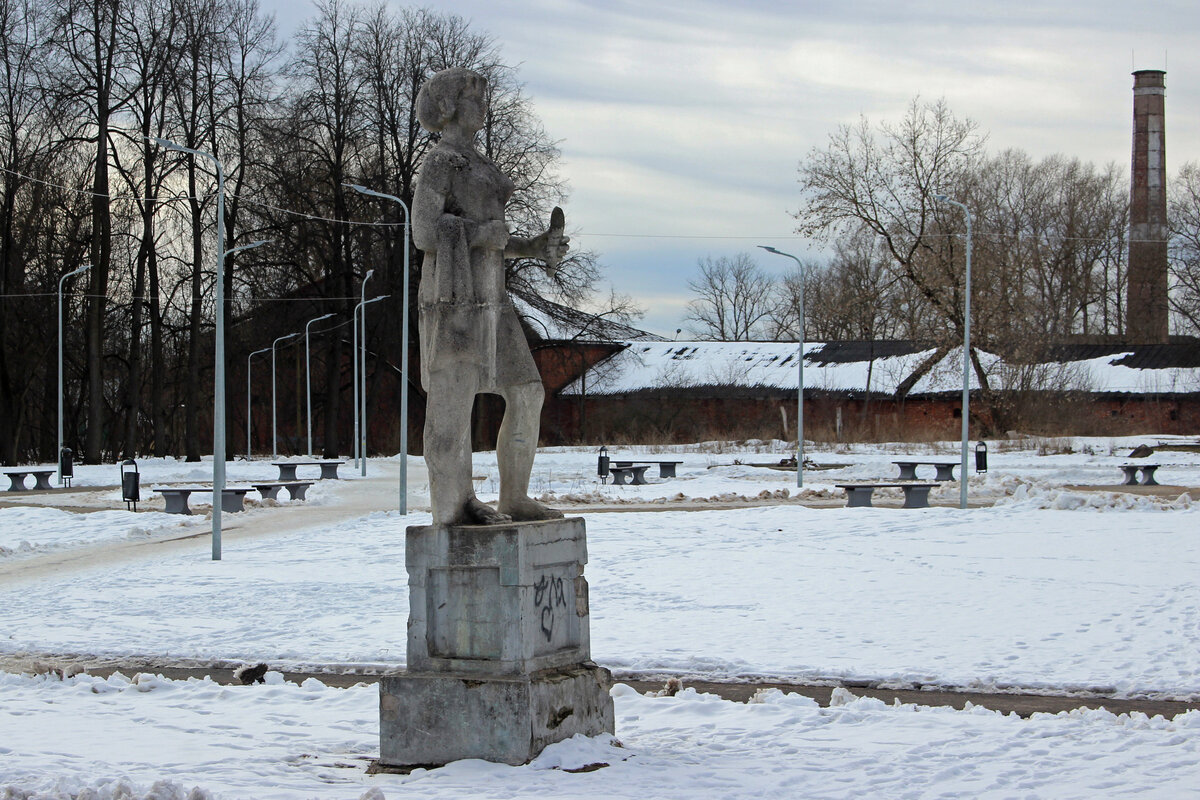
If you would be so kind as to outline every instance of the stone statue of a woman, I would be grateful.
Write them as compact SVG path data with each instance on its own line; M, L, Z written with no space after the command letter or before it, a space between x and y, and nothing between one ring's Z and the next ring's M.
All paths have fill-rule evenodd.
M504 210L515 185L474 144L486 114L486 80L478 73L460 67L437 72L422 86L417 99L417 114L421 125L441 138L425 158L416 181L412 215L413 241L425 253L418 295L422 382L427 394L424 449L429 475L434 524L487 524L559 518L562 514L529 498L528 489L544 397L543 386L505 287L505 258L535 258L554 270L568 248L561 209L555 208L548 231L529 240L510 236ZM497 510L478 501L472 486L470 416L477 393L499 393L506 404L497 444L500 490Z

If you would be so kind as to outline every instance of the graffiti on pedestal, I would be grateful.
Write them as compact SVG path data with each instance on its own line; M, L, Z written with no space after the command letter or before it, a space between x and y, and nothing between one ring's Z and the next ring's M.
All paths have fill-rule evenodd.
M566 607L567 603L565 595L563 578L551 575L543 574L539 580L533 585L535 605L540 609L540 628L547 641L552 640L557 614L557 609Z

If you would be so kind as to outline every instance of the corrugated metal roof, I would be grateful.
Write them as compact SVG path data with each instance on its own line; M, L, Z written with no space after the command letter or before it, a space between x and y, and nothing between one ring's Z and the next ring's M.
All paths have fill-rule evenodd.
M1039 361L1073 362L1123 355L1123 357L1113 360L1111 364L1137 369L1194 369L1200 367L1200 341L1194 342L1176 342L1165 344L1076 343L1066 343L1049 346L1041 352Z
M888 340L868 341L840 341L824 343L818 350L806 352L806 362L817 365L862 362L880 358L891 358L933 349L931 342L922 342L907 340Z

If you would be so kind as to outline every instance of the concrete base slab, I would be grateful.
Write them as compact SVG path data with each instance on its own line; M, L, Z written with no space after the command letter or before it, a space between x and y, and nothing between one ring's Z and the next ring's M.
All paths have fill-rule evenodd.
M380 684L380 764L397 767L438 766L467 757L514 765L528 763L548 745L579 733L589 736L614 732L614 708L609 692L613 682L609 670L587 662L567 668L552 669L521 676L485 676L470 674L406 673L384 676Z

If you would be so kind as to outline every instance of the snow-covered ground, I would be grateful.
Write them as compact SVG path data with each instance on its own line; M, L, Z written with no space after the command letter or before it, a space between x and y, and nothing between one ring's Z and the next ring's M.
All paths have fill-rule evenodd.
M1134 444L1171 441L1167 436L992 443L989 473L970 477L971 509L959 510L957 484L935 490L931 509L845 509L836 482L895 477L894 459L905 455L957 460L958 446L869 445L811 449L805 454L827 469L806 470L798 504L794 473L763 467L790 454L782 443L711 444L681 448L611 448L611 457L680 459L679 478L637 487L599 484L593 450L561 448L538 454L533 491L588 522L593 656L619 676L678 675L694 678L852 679L894 684L1200 698L1200 506L1176 492L1144 496L1066 486L1114 486ZM560 743L525 768L466 762L407 776L365 774L378 745L376 688L337 689L318 683L221 687L206 681L170 681L155 676L51 677L0 673L0 797L51 799L175 798L618 797L1114 797L1200 797L1200 711L1165 720L1095 711L1020 719L988 711L892 706L842 693L826 710L799 696L766 693L747 706L688 691L673 697L644 697L617 685L617 746L603 738ZM77 492L0 497L0 659L146 658L159 663L254 661L318 671L403 666L407 600L403 527L429 521L423 464L410 460L410 515L397 513L397 461L380 458L363 478L345 464L345 480L314 485L310 502L251 502L245 514L226 515L222 561L209 559L209 520L165 515L157 498L135 514L121 509L117 467L76 467ZM208 480L210 465L140 460L143 486ZM1159 482L1200 488L1200 453L1158 451ZM237 462L229 465L229 483L276 477L268 462ZM483 498L495 497L495 454L481 453L475 461ZM582 774L563 770L599 762L611 766Z

